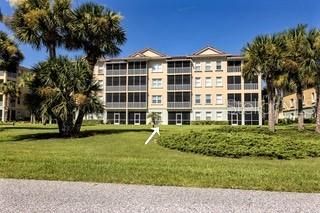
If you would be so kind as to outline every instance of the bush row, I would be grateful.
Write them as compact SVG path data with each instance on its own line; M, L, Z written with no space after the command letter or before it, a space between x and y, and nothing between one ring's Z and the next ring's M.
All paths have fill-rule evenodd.
M168 135L169 136L161 136L158 142L161 146L186 152L191 152L211 156L225 157L238 158L246 156L260 157L264 157L276 159L293 159L311 157L320 157L320 140L308 141L298 138L283 137L283 135L277 135L277 133L271 134L263 128L256 128L249 132L246 128L234 128L225 127L223 128L218 128L209 130L197 131L192 131L188 133Z
M191 125L228 125L228 121L193 121L192 120Z

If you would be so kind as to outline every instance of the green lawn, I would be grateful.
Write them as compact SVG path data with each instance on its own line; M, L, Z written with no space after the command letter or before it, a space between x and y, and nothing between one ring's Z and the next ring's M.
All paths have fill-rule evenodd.
M84 181L143 184L207 187L253 189L283 191L320 192L320 158L311 158L295 160L272 160L248 157L239 159L209 157L181 152L164 148L155 143L144 146L144 142L151 133L150 127L144 126L109 126L103 125L82 127L86 137L74 139L63 139L55 138L56 130L53 126L31 125L19 124L15 126L0 126L0 177L7 178L13 178ZM192 129L213 128L205 126L161 126L161 134L165 135L181 131L188 131ZM293 130L291 134L303 134Z

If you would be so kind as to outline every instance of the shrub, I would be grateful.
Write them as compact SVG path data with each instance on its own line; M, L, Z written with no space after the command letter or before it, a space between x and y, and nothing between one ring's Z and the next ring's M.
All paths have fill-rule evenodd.
M256 127L235 127L225 126L227 127L198 131L192 131L188 133L178 134L174 134L160 137L158 142L161 146L186 152L191 152L211 156L225 157L238 158L247 156L260 157L264 157L276 159L293 159L311 157L320 157L320 137L307 133L302 136L298 137L287 132L293 130L284 130L283 132L271 133L266 128ZM316 141L311 139L315 137L319 137ZM302 133L294 133L297 134L304 134Z
M93 126L98 124L102 124L104 122L101 120L84 120L83 122L83 126Z

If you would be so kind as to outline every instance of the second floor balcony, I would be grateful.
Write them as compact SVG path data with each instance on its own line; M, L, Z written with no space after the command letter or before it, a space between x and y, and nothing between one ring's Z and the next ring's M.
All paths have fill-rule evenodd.
M244 103L244 107L247 108L256 108L260 105L258 105L258 101L245 101Z
M191 90L191 84L168 84L167 87L168 90Z
M167 105L168 108L171 109L190 109L191 107L191 102L168 102Z
M241 108L242 106L242 102L241 101L229 100L228 101L228 108Z
M147 85L128 85L128 91L147 91Z
M192 69L191 67L168 67L168 74L178 74L187 73L191 73Z
M106 73L107 76L114 76L125 75L127 74L127 70L125 69L118 69L116 70L107 70Z
M258 83L244 83L244 89L247 90L257 90L258 88Z
M227 89L230 90L241 90L241 84L227 84Z
M147 107L147 102L128 102L128 108L139 109L143 108L143 109Z
M121 85L119 86L106 86L106 92L117 92L126 91L126 86L125 85Z
M147 69L146 68L143 68L139 69L128 69L128 74L131 75L146 75L147 73Z
M241 72L241 66L227 66L227 72Z
M106 108L113 109L125 109L126 107L126 102L107 102L106 104Z

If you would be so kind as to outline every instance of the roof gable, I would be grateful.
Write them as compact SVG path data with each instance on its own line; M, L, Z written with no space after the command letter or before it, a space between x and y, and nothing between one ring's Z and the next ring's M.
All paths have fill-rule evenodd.
M212 47L208 46L208 47L203 48L200 50L194 53L193 55L201 56L210 55L218 55L225 54L224 52Z
M149 48L145 49L144 49L133 54L128 57L163 57L167 56L153 49Z

